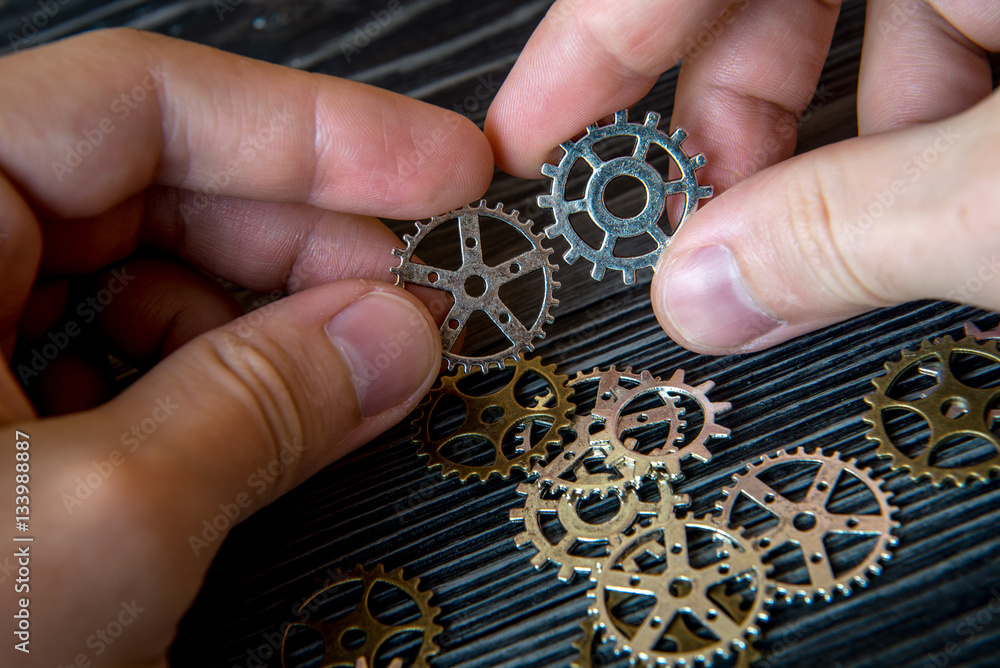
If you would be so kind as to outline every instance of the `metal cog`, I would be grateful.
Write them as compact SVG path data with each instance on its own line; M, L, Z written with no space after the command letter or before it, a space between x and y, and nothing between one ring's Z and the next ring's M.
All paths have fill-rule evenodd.
M591 423L590 416L574 416L571 427L576 437L544 465L536 464L532 473L537 476L536 484L552 491L563 491L575 496L585 496L598 495L601 499L610 494L622 496L628 488L637 488L643 476L637 474L634 466L605 467L609 449L609 443L592 441L588 429ZM591 467L600 468L600 472L589 471Z
M866 587L870 576L881 574L881 564L891 558L890 550L899 540L892 534L901 526L892 516L897 510L882 487L884 480L877 480L851 462L819 453L785 452L780 450L747 465L747 471L733 476L733 485L723 491L726 500L716 505L717 514L713 520L725 528L733 528L733 509L739 498L747 498L775 518L777 523L762 532L744 532L744 536L763 557L791 544L799 549L809 577L809 584L792 584L774 579L773 571L767 575L777 594L788 600L802 598L808 603L818 596L829 602L838 590L845 596L851 596L853 586ZM804 497L797 501L792 501L758 477L774 466L798 463L819 466ZM878 504L879 514L853 514L832 512L827 506L844 473L862 483ZM847 534L855 536L877 536L868 552L850 568L835 573L825 540L832 534Z
M590 576L597 586L587 593L594 603L588 613L597 619L595 624L618 651L628 653L633 664L687 666L699 663L711 665L715 659L729 657L733 651L742 652L759 633L758 624L768 620L767 609L773 604L764 585L763 568L759 555L743 548L735 538L722 528L710 522L677 520L650 529L628 541ZM624 619L615 612L628 609L627 599L634 596L654 598L655 603L638 623ZM689 532L708 534L716 547L713 559L707 560L702 556L692 563L692 550L704 549L697 540L689 542ZM668 637L672 650L656 649ZM730 588L741 584L745 587L741 592ZM639 560L644 558L645 572Z
M420 405L418 416L413 423L417 431L413 441L418 444L418 456L428 457L427 468L441 467L443 477L457 476L463 483L473 476L485 483L493 474L507 480L515 468L528 472L535 461L546 458L548 445L561 443L560 431L571 426L575 406L570 399L574 391L567 385L567 377L556 372L556 365L544 365L538 357L515 362L504 362L504 368L515 370L513 376L502 389L484 396L473 396L460 391L458 383L472 374L460 371L450 376L443 376ZM452 461L441 454L441 450L457 439L475 435L488 442L495 450L492 464L481 466L464 465ZM432 440L429 435L430 422L435 406L446 396L456 396L465 404L465 419L455 432L442 439ZM525 407L516 399L515 390L519 382L530 373L544 380L548 388L546 393L536 398L534 407ZM521 432L521 453L509 459L503 452L503 440L513 429ZM530 426L537 422L548 425L548 431L534 443L530 442Z
M622 539L641 529L643 524L652 520L662 524L674 517L674 507L689 505L689 499L684 495L675 495L667 481L657 480L660 501L642 501L638 489L626 489L620 498L618 511L609 519L597 524L584 520L579 513L579 503L586 498L563 492L550 492L549 488L530 483L521 483L516 490L525 497L523 507L510 509L509 520L523 522L525 531L515 536L515 542L519 549L532 544L538 551L530 561L539 570L550 562L560 565L558 577L561 581L569 581L575 573L589 574L604 556L580 556L572 552L580 544L604 544L609 552L616 550ZM555 516L559 522L561 537L554 541L542 526L541 515Z
M504 212L502 204L490 209L484 200L475 206L470 205L424 222L417 222L417 234L404 236L405 249L394 249L393 254L400 258L400 266L390 269L397 277L397 285L414 284L449 292L455 301L441 326L443 353L448 369L458 366L467 371L477 368L486 371L492 366L501 368L506 360L517 360L523 352L534 350L533 341L544 337L543 326L554 321L549 311L559 303L552 294L559 285L552 277L557 267L548 260L552 250L542 247L542 235L533 233L531 220L520 220L518 211ZM457 219L460 228L462 265L454 271L427 266L411 261L417 246L433 229ZM480 357L464 356L451 352L472 314L478 311L485 313L512 344L498 353ZM529 328L515 316L499 296L500 288L509 283L540 269L544 275L545 292L539 314ZM531 250L492 266L484 262L481 242L480 217L502 222L517 231L531 244ZM480 283L471 287L468 282L477 277Z
M914 481L928 478L937 486L949 479L961 486L971 479L985 480L1000 470L1000 440L991 430L1000 415L997 405L1000 400L1000 386L989 388L977 388L966 385L956 378L951 367L951 358L955 353L981 356L1000 364L1000 350L994 340L979 342L970 336L957 341L947 336L932 342L926 339L917 351L903 351L900 361L885 363L886 373L871 380L877 390L864 398L871 408L863 418L871 427L868 438L878 443L877 454L890 460L895 468L908 470ZM888 409L898 409L917 413L927 422L930 432L927 446L916 457L909 457L898 449L885 429L883 412ZM941 467L930 463L940 445L955 436L972 436L980 438L994 448L996 455L980 463L962 467ZM888 396L897 380L914 367L919 373L937 378L937 384L913 400L894 399ZM922 366L934 360L940 365L940 371Z
M380 648L390 637L403 633L421 633L424 638L412 668L428 668L428 658L440 651L433 639L444 630L433 621L442 611L429 603L433 593L419 590L419 578L405 579L401 568L387 573L380 563L367 572L359 563L352 572L343 575L305 601L297 611L300 615L316 606L312 603L334 588L357 582L362 584L362 596L359 605L347 615L329 623L304 620L289 624L282 639L281 656L283 668L289 668L286 659L286 644L291 630L296 627L310 627L323 637L324 649L322 661L317 668L355 667L362 661L367 665L373 665ZM396 625L383 624L372 613L369 599L375 584L386 584L396 588L410 598L419 607L420 615L416 620ZM343 636L352 630L364 633L363 645L354 649L345 649L342 643Z
M666 247L676 229L668 234L658 224L665 209L667 197L671 195L684 195L685 207L677 228L697 209L699 200L712 196L712 186L698 186L696 170L706 165L704 154L687 157L680 145L688 135L679 127L670 136L657 128L661 116L653 111L648 113L643 124L627 122L628 110L616 112L614 122L604 126L592 125L580 140L561 144L565 154L558 165L544 164L541 171L543 175L552 178L551 194L540 196L537 201L540 207L551 209L556 222L544 230L549 239L562 235L571 246L563 258L569 265L582 257L593 263L592 278L601 281L607 269L620 270L625 284L634 284L636 269L654 266L659 255ZM608 210L604 200L605 189L611 181L622 176L639 179L646 188L646 205L643 211L629 219L620 218ZM594 170L588 181L585 197L575 200L566 200L567 182L573 167L582 158ZM632 137L636 139L636 148L631 155L604 160L593 150L596 143L615 137ZM573 226L570 216L584 212L605 233L600 249L594 249L583 240ZM680 179L665 182L663 176L647 162L648 150L654 145L664 148L680 171ZM641 255L617 258L614 253L617 240L646 234L655 242L656 248Z
M983 342L1000 340L1000 326L988 331L983 331L973 323L970 322L965 324L965 328L966 336L970 336L979 342Z

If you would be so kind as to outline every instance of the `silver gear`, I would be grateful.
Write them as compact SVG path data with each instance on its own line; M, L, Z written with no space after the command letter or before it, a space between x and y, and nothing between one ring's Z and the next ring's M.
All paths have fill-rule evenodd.
M531 559L532 565L541 570L549 561L559 565L558 579L569 582L575 572L589 574L601 557L588 557L572 554L573 549L579 544L605 544L609 551L615 551L623 538L641 529L641 524L653 520L664 523L674 517L674 508L689 505L689 499L684 495L675 495L666 480L657 481L660 500L655 502L640 500L638 489L627 489L621 496L618 512L607 521L595 524L584 520L579 514L579 503L584 499L568 493L552 492L549 487L530 483L520 483L516 489L524 498L523 507L510 509L509 516L512 521L524 523L525 531L514 537L519 548L532 544L538 552ZM556 516L563 533L562 537L553 543L542 526L540 515Z
M885 481L875 479L850 461L826 456L819 452L812 453L779 450L748 465L747 471L733 476L733 485L723 491L726 500L716 504L715 522L724 528L732 528L733 509L738 499L745 497L774 517L777 523L762 532L743 533L753 548L764 556L790 544L800 549L810 581L808 585L792 584L774 580L772 574L767 574L778 595L789 600L801 598L810 603L818 596L829 602L837 590L847 597L852 593L852 586L866 587L870 577L881 573L881 564L891 558L890 550L898 541L892 532L898 530L900 523L891 517L898 509L890 503L888 493L881 488ZM791 501L758 477L773 467L789 463L818 464L819 468L810 482L805 497L798 501ZM845 514L832 512L827 506L841 479L845 473L864 485L878 505L879 514ZM825 541L832 534L846 534L877 537L868 552L849 568L835 574Z
M405 249L394 249L393 254L400 258L400 266L390 269L397 277L397 285L414 284L449 292L455 301L440 328L445 359L449 370L460 365L466 372L477 368L486 371L491 367L502 368L506 360L517 361L522 353L534 350L533 341L544 337L543 326L554 321L549 311L559 303L552 294L559 285L552 277L557 267L548 260L552 250L542 247L542 235L533 233L531 220L520 220L518 211L504 212L501 203L492 209L481 200L477 206L470 205L424 222L417 222L417 234L404 236ZM433 229L457 219L460 228L462 264L458 270L451 271L416 263L412 259L417 246ZM477 311L485 313L512 344L497 354L478 357L464 356L451 352L470 316ZM537 270L544 272L544 298L537 317L530 327L521 322L501 300L498 290L510 282ZM487 265L483 259L480 226L480 216L504 223L519 232L531 245L530 250L494 265ZM477 276L485 286L481 295L470 294L466 282Z
M588 128L585 136L575 142L566 142L561 145L565 153L558 165L544 164L541 173L552 179L551 194L538 197L538 205L551 210L556 222L544 230L549 238L563 236L570 246L563 259L571 265L582 256L593 264L592 277L600 281L608 269L621 271L624 284L634 284L636 269L653 266L674 232L665 232L658 224L670 195L683 195L686 203L677 228L697 209L699 200L712 196L712 186L698 186L696 171L706 163L704 155L687 156L680 145L688 135L679 127L670 136L657 128L661 116L653 111L648 113L643 124L627 122L628 110L616 112L614 122L603 126L593 125ZM646 190L646 206L642 212L629 219L620 218L608 210L604 201L605 187L619 176L628 176L642 181ZM585 160L593 170L583 199L567 200L565 196L569 175L579 159ZM615 137L635 137L637 146L631 155L604 160L594 150L594 144ZM662 175L647 162L648 151L654 144L664 148L680 171L680 179L665 182ZM605 233L600 249L594 249L579 236L570 219L571 214L584 213ZM648 234L656 244L655 249L640 255L629 257L617 257L614 253L618 239L638 236Z
M766 590L760 557L753 551L744 549L736 538L712 522L695 520L676 520L664 525L654 526L626 542L590 575L596 586L587 594L594 602L589 611L607 641L614 643L616 651L628 653L633 664L687 666L698 663L710 665L715 659L728 657L733 652L743 652L759 632L759 623L768 620L767 610L773 603ZM615 614L618 599L631 596L652 597L656 602L639 624L630 624ZM708 533L717 547L714 562L692 564L688 531ZM746 592L752 599L731 595L726 587L748 581ZM640 559L644 555L653 558L655 568L640 568ZM672 650L656 649L666 635L672 640ZM697 633L689 626L693 621L716 639Z

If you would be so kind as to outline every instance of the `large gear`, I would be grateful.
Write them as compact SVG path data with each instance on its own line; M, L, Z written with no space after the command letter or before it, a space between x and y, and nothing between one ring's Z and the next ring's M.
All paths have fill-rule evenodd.
M457 476L463 483L473 476L485 483L493 474L507 480L515 468L530 472L533 462L547 457L547 447L561 442L560 431L569 427L575 406L570 399L574 391L567 386L567 377L557 373L555 365L544 365L538 357L515 362L505 362L505 368L513 369L513 375L503 388L483 396L474 396L461 391L458 383L473 374L460 371L453 375L441 377L422 404L413 425L416 429L414 440L418 445L418 456L428 457L428 468L440 467L443 477ZM480 466L459 464L445 457L441 451L457 439L471 436L482 438L494 449L493 463ZM446 396L458 397L465 406L465 419L450 435L436 440L430 437L430 421L439 402ZM534 406L521 405L515 394L518 384L530 374L542 379L547 387L543 393L534 398ZM517 429L521 439L520 453L508 458L503 451L503 440ZM548 425L546 433L535 442L531 442L531 427L536 423Z
M605 557L585 556L573 553L578 546L600 544L610 553L618 547L622 539L641 529L642 525L654 520L662 524L674 517L674 507L689 505L687 497L674 494L668 481L658 479L657 484L659 499L655 501L642 501L638 489L626 489L618 502L618 509L614 516L601 523L592 523L580 516L580 503L586 499L563 492L553 492L546 486L528 483L518 485L517 491L524 496L524 506L510 510L509 519L524 523L525 530L514 538L518 547L533 545L538 551L530 561L539 570L550 562L560 565L557 578L568 582L576 572L589 575L596 562ZM555 539L543 527L543 515L556 518L560 527Z
M992 474L1000 471L1000 438L992 431L995 422L1000 416L1000 386L985 388L972 387L960 381L952 369L952 359L956 354L979 356L993 363L1000 363L1000 352L995 341L978 342L971 336L957 341L947 336L933 342L925 340L917 351L904 351L899 361L885 363L886 373L872 380L876 390L864 398L871 408L863 419L872 426L867 437L878 443L877 454L890 459L894 468L907 469L914 480L929 478L936 486L948 479L962 486L970 479L986 480ZM898 448L887 431L884 413L888 410L900 410L918 414L929 426L929 438L926 446L915 456L908 456ZM933 464L941 446L956 437L975 437L993 447L994 455L984 461L964 466L944 467ZM936 379L934 387L922 392L914 399L906 400L892 397L898 381L913 370Z
M603 424L605 429L592 434L592 439L599 441L607 440L610 444L608 462L612 466L624 465L636 468L636 473L642 476L650 474L655 469L660 469L672 478L680 477L680 461L690 456L702 462L708 462L712 456L706 445L709 438L728 438L729 429L716 424L715 417L731 407L727 402L711 402L706 395L714 386L713 381L707 381L698 386L692 386L684 382L684 371L678 368L669 380L663 381L644 371L640 372L638 384L630 388L622 387L620 383L609 385L606 393L600 395L600 400L610 393L612 401L599 401L591 413L592 422ZM703 413L704 421L699 433L688 443L682 444L683 435L671 433L663 445L645 454L636 451L636 439L624 437L629 431L645 426L667 421L675 422L683 412L676 406L682 395L695 401ZM623 412L634 402L651 395L657 395L664 406L632 414Z
M890 503L888 495L882 488L884 481L877 480L851 462L819 453L789 452L780 451L748 464L747 471L733 476L733 486L722 491L726 500L716 505L717 514L714 520L724 528L734 528L734 509L740 499L748 500L774 518L767 528L744 532L744 536L764 558L793 546L799 550L808 575L809 584L794 584L776 579L773 571L767 575L778 595L790 600L801 598L810 603L816 596L831 601L836 590L849 597L853 586L866 587L870 577L881 572L881 564L891 558L891 549L898 542L893 533L900 525L892 516L898 509ZM761 479L761 475L779 465L802 470L816 468L803 497L794 501ZM849 479L863 484L870 498L876 501L878 513L870 514L834 512L829 504L841 484L848 484ZM840 564L836 572L827 539L837 535L846 535L869 539L867 552L853 555L849 564Z
M674 520L664 525L654 526L628 541L590 576L597 586L587 594L594 600L590 612L607 641L613 643L617 651L628 653L632 662L641 665L689 666L700 663L710 665L715 659L728 657L733 652L742 652L759 633L759 623L768 620L767 608L774 602L768 597L760 557L753 551L744 549L736 538L712 522ZM623 613L635 596L645 601L654 600L651 609L638 608L628 620ZM711 538L710 544L699 540L698 536ZM708 547L712 548L711 558L704 558Z
M517 211L505 213L501 204L491 209L483 200L476 206L469 205L426 222L417 222L417 234L404 236L405 249L394 249L394 254L401 259L399 266L392 269L398 285L413 284L449 292L455 301L440 328L445 361L449 369L459 366L467 371L478 368L486 372L492 365L500 369L506 360L518 360L521 354L534 349L533 342L544 337L543 326L554 321L549 311L559 303L552 294L559 285L552 277L557 267L548 260L552 250L542 247L542 235L533 233L531 220L521 220ZM432 230L457 219L460 232L462 264L458 270L447 270L417 263L412 259L418 246ZM510 346L495 354L479 357L463 356L452 351L472 314L477 311L485 313L510 342ZM533 323L526 327L501 299L499 292L502 287L535 271L542 271L544 276L544 294L540 310ZM484 262L480 224L481 217L505 224L520 233L531 245L531 249L492 266Z
M547 237L563 236L571 246L563 257L570 265L582 256L593 264L592 277L600 281L608 269L621 271L624 284L634 284L636 270L654 265L675 231L664 231L658 224L665 210L668 196L683 195L686 203L676 229L697 209L699 201L712 195L712 186L698 186L696 170L704 166L706 158L700 154L688 157L680 146L687 134L679 127L670 136L657 128L661 116L653 111L648 113L643 124L627 122L628 111L616 112L614 122L605 126L592 125L580 140L561 144L565 153L558 165L543 164L542 174L552 179L551 194L538 197L539 206L550 209L556 222L545 229ZM610 182L619 177L630 177L642 181L646 191L646 206L638 215L625 219L610 212L605 202L605 190ZM599 142L619 137L635 137L636 147L632 154L607 160L602 159L594 149ZM573 167L581 158L593 169L582 199L566 199L568 180ZM593 248L584 241L572 224L571 215L585 213L605 233L600 248ZM667 180L647 162L648 151L655 144L667 152L681 175L677 180ZM637 256L619 257L614 254L618 239L640 236L646 234L655 242L656 248Z
M367 665L373 665L381 647L390 638L399 634L422 634L421 646L413 663L413 668L428 668L428 658L440 651L433 639L444 630L433 621L442 611L429 603L433 592L419 590L419 578L404 579L401 568L387 573L380 563L368 571L358 564L353 572L342 575L304 602L296 612L305 619L289 624L282 639L281 657L283 668L290 668L286 653L289 636L296 628L308 627L319 633L323 639L323 654L321 663L308 662L318 668L356 667L362 660ZM395 588L415 603L419 611L418 619L398 624L387 624L377 619L371 608L371 592L379 584L388 585ZM361 600L352 612L331 622L308 620L309 613L317 608L330 591L359 582L362 587ZM363 637L359 646L347 649L344 638L350 634Z

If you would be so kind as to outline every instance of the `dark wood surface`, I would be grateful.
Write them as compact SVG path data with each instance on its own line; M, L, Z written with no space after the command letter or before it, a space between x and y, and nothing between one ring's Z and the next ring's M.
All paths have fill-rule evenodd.
M516 549L512 538L521 529L507 520L508 510L520 502L514 488L523 477L483 484L445 481L418 461L405 423L332 467L237 528L223 546L196 605L183 622L173 652L174 666L280 666L272 647L282 625L294 619L294 609L336 571L360 564L400 568L434 592L443 630L432 666L568 666L587 605L587 579L560 584L552 566L537 572L528 562L533 551ZM716 381L712 399L733 403L719 421L733 430L709 464L689 467L679 491L693 495L697 510L708 508L730 476L749 460L782 447L817 446L873 460L861 418L871 380L902 349L943 333L957 334L969 318L994 326L998 318L953 305L926 302L874 313L755 355L721 358L701 357L677 347L658 327L648 302L649 272L640 273L638 285L625 286L612 274L601 284L590 280L586 261L558 271L560 305L537 354L567 374L601 365L635 366L663 376L684 367L691 382ZM274 2L270 0L58 2L59 10L36 35L24 33L25 20L40 8L34 1L0 2L1 47L9 52L11 32L37 44L91 28L126 25L157 31L270 61L362 81L458 110L481 125L494 90L550 4L549 0L406 0L367 46L354 35L389 4L380 0ZM939 489L895 477L889 484L902 526L894 558L868 589L829 604L778 607L763 634L764 666L1000 666L1000 535L1000 482ZM865 2L847 1L811 112L800 128L800 151L852 136ZM498 173L486 199L520 209L543 225L550 221L533 202L546 186ZM671 70L632 113L656 110L669 118L677 73ZM483 350L496 343L496 334L471 332L466 349ZM432 264L449 249L421 249ZM400 234L412 230L412 221L389 222ZM566 246L553 242L558 258Z

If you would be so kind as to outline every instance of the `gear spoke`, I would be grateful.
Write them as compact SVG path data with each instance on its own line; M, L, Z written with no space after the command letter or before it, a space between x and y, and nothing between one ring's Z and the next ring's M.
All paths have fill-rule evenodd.
M664 181L664 195L667 196L682 194L687 194L687 187L684 181L680 180Z
M440 328L442 339L442 346L444 350L451 351L455 345L460 335L473 311L456 302L452 306L444 320Z
M800 506L780 494L771 487L761 481L754 475L742 480L740 488L737 494L741 493L747 496L756 504L777 517L795 517L801 510Z
M704 593L700 593L695 604L690 606L691 611L707 629L720 639L740 637L741 633L741 627L736 621L729 617L722 607L717 605Z
M822 535L818 533L803 535L798 542L809 575L810 583L815 587L824 587L824 584L836 580L836 575L833 571Z
M401 269L399 274L405 282L412 284L419 285L436 289L446 289L442 286L449 286L454 285L456 281L456 277L453 272L426 265L412 263Z
M868 534L880 534L888 531L890 523L887 519L881 515L836 515L839 524L844 525L830 528L829 531L833 533Z
M519 340L523 340L528 335L528 331L518 318L504 305L504 309L498 317L491 313L490 316L493 321L505 336L513 343Z
M505 267L505 274L501 281L500 286L520 278L545 267L547 261L545 256L534 250L530 250L519 255L498 265Z
M824 509L833 493L839 480L842 469L833 462L829 461L824 461L816 473L809 490L804 500L805 503Z
M479 217L477 213L471 211L462 213L459 217L459 224L461 239L461 249L463 266L482 264L481 232Z

